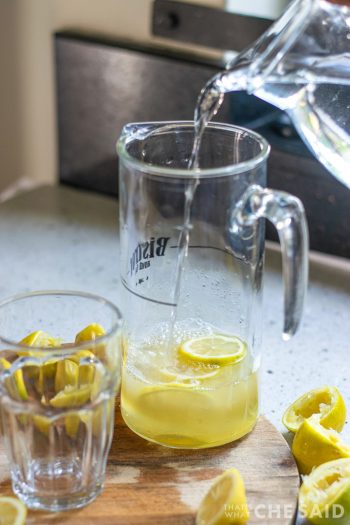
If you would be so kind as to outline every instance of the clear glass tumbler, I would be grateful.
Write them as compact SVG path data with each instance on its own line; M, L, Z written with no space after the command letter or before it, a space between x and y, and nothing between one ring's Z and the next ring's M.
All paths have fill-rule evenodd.
M254 427L258 414L258 378L261 350L261 334L264 318L261 302L265 231L263 218L268 218L276 226L281 239L284 264L285 298L285 317L284 332L286 339L295 333L300 321L307 278L307 228L302 203L292 195L265 188L269 145L261 136L248 130L224 124L210 123L204 132L199 158L200 169L187 170L194 139L194 125L190 122L132 124L125 126L118 145L120 161L121 276L124 289L123 304L127 332L121 398L122 415L130 428L147 439L170 447L197 448L217 446L240 438Z
M45 291L16 296L0 303L0 402L2 430L6 452L9 458L13 490L29 508L57 511L82 507L91 501L101 492L105 476L106 463L114 428L114 412L115 396L120 386L121 344L122 319L119 310L111 303L97 296L83 293L60 291Z

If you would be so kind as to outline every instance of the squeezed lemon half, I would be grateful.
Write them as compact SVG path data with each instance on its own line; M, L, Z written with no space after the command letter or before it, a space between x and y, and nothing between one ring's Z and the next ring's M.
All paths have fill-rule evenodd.
M298 465L299 470L301 474L309 474L313 468L329 461L341 458L350 458L350 447L343 442L339 434L334 430L324 428L315 418L311 417L302 423L295 435L292 446L292 451Z
M346 408L345 403L340 393L336 387L326 386L321 388L315 389L308 392L296 400L285 412L282 420L287 429L295 433L298 429L304 420L312 416L316 418L322 426L333 429L339 432L343 429L346 419Z
M24 525L26 518L27 514L27 510L25 506L19 499L12 497L0 497L0 521L1 525Z
M221 475L215 479L213 484L202 501L198 510L196 518L196 525L244 525L249 519L249 513L246 498L244 483L242 477L237 469L233 468L226 471Z
M299 507L302 514L312 523L316 525L348 525L350 522L350 459L344 458L325 463L314 470L309 476L305 476L299 494Z
M237 363L243 360L247 352L246 345L243 341L236 336L231 336L220 334L210 334L203 336L194 338L186 341L179 347L178 352L179 356L197 362L215 365L221 365Z

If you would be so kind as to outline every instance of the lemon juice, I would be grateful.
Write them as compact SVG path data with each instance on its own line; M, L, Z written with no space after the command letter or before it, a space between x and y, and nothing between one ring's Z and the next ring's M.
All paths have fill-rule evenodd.
M169 329L167 325L161 325L155 328L141 341L129 342L127 346L123 375L121 398L122 413L126 423L134 432L147 439L170 447L187 448L201 448L215 446L230 442L243 436L253 428L258 414L258 369L245 343L236 336L222 333L211 325L194 320L178 322L172 332L172 344L169 345Z

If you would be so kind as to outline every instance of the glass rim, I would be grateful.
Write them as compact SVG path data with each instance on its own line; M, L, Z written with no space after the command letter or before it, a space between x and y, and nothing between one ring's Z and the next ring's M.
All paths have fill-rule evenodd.
M34 297L57 296L78 297L84 299L89 299L106 306L116 314L116 319L113 323L113 327L103 335L92 340L75 343L68 347L55 347L28 345L3 337L0 331L0 342L7 346L12 347L9 349L18 348L24 350L37 352L43 354L54 353L58 352L63 355L68 355L77 349L81 349L85 347L103 343L110 339L122 327L123 321L123 317L118 307L109 300L94 293L71 290L39 290L35 291L22 293L11 296L0 301L0 316L1 314L1 308L15 302Z
M194 128L194 121L185 120L183 121L157 121L128 123L123 127L122 132L116 146L118 156L127 164L143 172L149 173L151 175L157 175L169 178L187 178L195 176L200 179L205 178L216 178L226 176L231 176L253 170L257 166L267 160L270 150L270 146L266 139L254 131L247 128L230 124L215 122L209 122L206 128L235 133L242 132L255 140L260 146L260 152L248 160L237 163L230 163L220 167L203 169L199 168L190 170L160 166L143 162L131 155L127 150L127 145L137 139L145 139L159 133L166 131L175 131L180 128ZM141 129L147 130L147 133L142 134Z

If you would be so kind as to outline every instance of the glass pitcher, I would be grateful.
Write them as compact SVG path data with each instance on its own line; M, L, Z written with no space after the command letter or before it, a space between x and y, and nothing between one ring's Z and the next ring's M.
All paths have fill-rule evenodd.
M208 92L221 94L233 91L244 90L287 112L291 118L299 134L316 156L334 176L350 188L350 92L350 0L295 0L281 17L249 49L242 52L228 65L227 70L215 76L201 93L200 100L208 96ZM220 95L211 113L216 113L222 99Z
M200 448L220 445L242 437L252 429L258 416L258 385L263 317L261 305L265 228L263 218L267 218L276 226L281 240L284 264L285 302L284 334L287 338L296 331L300 320L307 279L307 229L302 202L289 194L265 188L269 144L262 137L251 131L229 125L210 123L204 132L200 158L201 170L187 170L193 144L194 126L192 122L128 124L124 128L117 147L120 161L121 278L124 290L123 306L127 335L125 349L121 401L121 409L125 421L134 432L151 441L168 446L182 448Z

